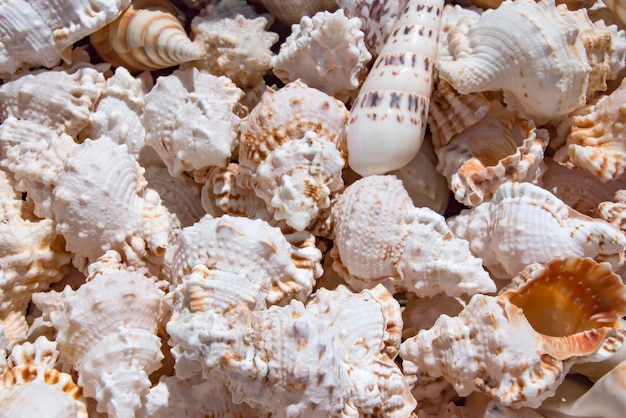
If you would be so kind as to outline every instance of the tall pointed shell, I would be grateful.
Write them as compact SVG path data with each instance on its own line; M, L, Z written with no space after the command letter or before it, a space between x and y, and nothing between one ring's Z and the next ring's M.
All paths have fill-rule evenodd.
M90 42L101 57L115 66L123 66L132 71L155 70L171 67L182 63L200 58L203 54L192 42L188 37L181 22L178 18L179 11L167 0L133 0L131 4L116 20L90 35Z
M545 262L557 257L571 256L590 257L602 261L610 261L616 268L623 263L623 252L626 247L626 237L618 228L605 221L581 214L566 205L550 192L530 183L519 183L509 182L500 186L491 201L482 203L470 210L466 210L448 221L453 233L469 241L471 251L483 260L485 267L496 277L502 278L514 276L530 263Z
M464 94L473 92L502 89L508 108L520 111L522 116L532 119L539 123L566 114L585 103L591 67L587 61L584 45L578 38L579 28L565 9L555 7L553 0L504 1L499 8L485 11L474 24L464 17L448 35L448 51L441 50L441 58L438 62L439 76L449 82L455 90ZM516 27L512 33L510 27Z
M545 265L535 264L529 266L514 280L512 286L496 297L475 294L469 303L457 317L441 316L432 328L422 331L402 344L400 356L414 363L422 370L433 377L444 376L462 397L474 391L481 391L507 405L537 407L543 400L552 395L574 362L592 358L596 360L606 357L625 340L626 334L619 324L619 317L626 312L626 288L608 263L598 263L586 258L554 259Z
M87 408L83 399L80 387L76 385L71 375L58 371L54 367L59 357L59 353L56 343L48 340L44 337L39 337L32 343L27 342L14 348L9 359L9 366L0 376L0 408L3 416L15 418L41 417L45 416L61 418L88 418Z

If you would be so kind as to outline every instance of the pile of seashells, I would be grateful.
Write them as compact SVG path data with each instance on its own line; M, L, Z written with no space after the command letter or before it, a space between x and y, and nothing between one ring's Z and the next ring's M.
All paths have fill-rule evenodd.
M626 112L626 2L583 0L464 0L459 5L438 0L3 0L0 4L0 366L0 417L421 417L618 417L626 408Z

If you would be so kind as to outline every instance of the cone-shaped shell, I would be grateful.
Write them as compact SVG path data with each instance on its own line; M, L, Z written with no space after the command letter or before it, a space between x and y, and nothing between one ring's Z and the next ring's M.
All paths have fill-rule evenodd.
M155 70L171 67L189 61L201 58L202 53L190 40L177 16L178 12L174 6L166 0L134 0L128 8L114 21L90 36L91 43L101 57L115 66L123 66L132 71Z

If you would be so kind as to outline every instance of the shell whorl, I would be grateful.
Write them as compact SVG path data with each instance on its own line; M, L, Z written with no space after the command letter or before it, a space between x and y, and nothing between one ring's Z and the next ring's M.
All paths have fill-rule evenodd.
M90 41L100 56L115 66L123 66L132 71L151 71L174 66L186 62L202 58L202 52L188 37L181 22L178 18L178 10L166 0L136 0L121 14L119 18L90 36Z

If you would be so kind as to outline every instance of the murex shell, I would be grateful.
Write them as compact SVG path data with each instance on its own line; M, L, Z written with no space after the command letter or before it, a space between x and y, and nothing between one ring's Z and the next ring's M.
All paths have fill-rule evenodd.
M626 311L626 288L608 263L598 263L588 258L553 259L548 264L534 264L527 266L499 296L474 295L468 304L457 317L442 315L430 329L422 331L402 344L401 353L402 358L414 363L424 372L433 377L442 376L451 383L460 396L466 396L475 391L481 391L507 405L538 407L543 400L552 395L573 364L580 361L598 361L610 357L626 338L626 333L618 320Z

